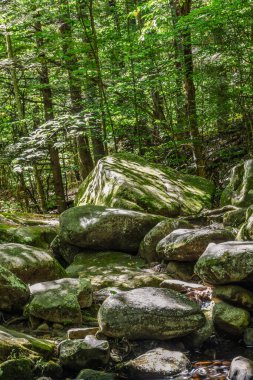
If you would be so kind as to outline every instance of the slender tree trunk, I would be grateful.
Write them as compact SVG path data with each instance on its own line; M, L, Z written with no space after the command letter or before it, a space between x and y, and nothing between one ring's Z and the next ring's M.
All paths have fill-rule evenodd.
M60 31L62 38L62 48L65 60L64 64L68 72L70 94L72 106L72 112L75 114L81 112L83 107L82 96L82 90L80 84L80 79L76 78L74 71L78 68L78 63L77 58L73 49L74 42L72 38L72 30L70 22L69 4L68 0L60 0L61 11L60 20ZM84 180L93 168L93 163L89 145L88 135L83 133L76 138L77 142L78 154L81 178Z
M41 66L40 69L40 75L41 91L43 100L45 120L48 121L54 119L53 104L52 97L52 93L49 80L49 73L46 58L44 51L44 41L41 35L42 29L41 22L37 20L35 24L35 28L37 33L36 39ZM66 206L64 190L61 171L60 161L58 149L56 149L52 141L48 146L53 176L54 189L56 197L58 211L61 213L66 209Z
M20 98L19 88L18 83L16 69L16 57L13 50L11 37L8 30L7 31L7 27L5 31L6 45L8 58L11 62L11 75L14 93L15 98L15 102L17 111L18 119L20 123L20 130L21 136L26 134L26 128L24 122L24 112ZM27 211L30 211L28 191L26 186L25 179L23 172L21 172L20 174L19 172L20 186L21 190L23 194L25 205Z
M191 36L191 32L190 28L186 25L181 33L184 65L184 84L186 96L186 120L189 128L191 139L192 144L193 156L196 166L197 170L197 175L205 177L205 164L204 160L203 151L202 140L199 132L198 125L196 106L196 91L194 81L193 79L194 71ZM192 0L184 0L182 1L176 0L173 3L176 8L176 13L180 17L187 16L191 10Z

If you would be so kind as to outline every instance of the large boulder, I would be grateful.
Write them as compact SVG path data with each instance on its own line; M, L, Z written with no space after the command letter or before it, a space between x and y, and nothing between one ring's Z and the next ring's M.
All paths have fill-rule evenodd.
M180 228L193 228L190 223L184 220L177 220L172 218L168 218L159 223L153 228L149 231L142 241L139 250L139 255L149 263L159 261L159 258L156 251L156 247L159 242L173 231Z
M199 307L196 303L191 301L185 296L172 290L152 288L147 287L133 290L108 297L101 306L98 315L99 325L102 333L109 337L125 337L129 339L159 339L164 340L186 335L202 326L205 322L205 318Z
M40 249L25 245L21 244L10 243L8 244L0 244L0 264L12 272L18 277L26 283L33 284L42 281L47 281L61 278L66 276L65 270L61 267L59 263L46 252Z
M231 174L230 181L229 183L223 192L221 196L221 205L231 204L238 207L249 207L253 202L253 160L248 160L241 163L233 168Z
M83 205L90 204L121 208L141 211L168 216L176 216L182 214L192 214L200 212L204 208L208 208L211 206L214 189L213 183L200 177L181 174L170 168L156 167L149 165L143 160L138 157L127 155L125 158L120 155L116 155L103 158L97 164L95 168L92 172L82 184L77 195L76 201L76 205Z
M59 236L61 241L81 248L97 250L115 250L132 253L136 253L143 238L152 228L165 218L157 215L146 214L134 211L110 208L99 206L88 205L72 208L62 213L60 217L60 232Z
M182 353L178 351L173 351L160 348L155 349L151 350L140 356L123 364L123 371L132 379L142 379L144 380L153 378L155 379L177 375L191 368L191 364L188 358Z
M242 281L246 280L253 281L253 242L226 242L218 244L210 243L203 254L196 263L195 270L196 274L204 281L213 284L223 284Z
M4 267L0 266L0 310L5 311L9 311L22 309L24 305L29 301L30 292L28 286L11 272Z
M30 287L31 294L32 298L30 302L26 307L25 312L27 316L45 320L51 322L67 324L80 324L82 320L81 308L90 307L92 303L92 296L91 285L88 280L67 278L54 281L45 282L36 284Z
M137 287L152 286L159 286L160 283L167 278L166 274L155 272L154 270L146 268L145 262L141 258L126 253L118 252L100 252L96 253L81 253L76 256L73 262L66 270L66 271L70 277L83 277L89 279L95 289L99 289L109 287L118 287L121 289L132 289Z
M172 232L158 243L156 250L159 257L167 260L184 261L194 261L198 259L202 254L205 250L209 243L213 242L216 243L233 240L235 235L230 231L225 229L217 228L209 228L191 229L178 229Z

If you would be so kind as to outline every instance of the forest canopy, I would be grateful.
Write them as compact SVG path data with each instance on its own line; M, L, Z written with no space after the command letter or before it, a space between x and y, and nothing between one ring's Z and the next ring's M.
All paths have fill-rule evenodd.
M81 180L85 179L99 159L108 154L129 152L142 156L146 160L181 169L185 172L211 178L220 186L223 161L232 165L234 159L252 155L253 49L253 3L249 0L131 0L31 0L0 1L0 199L4 193L5 201L0 207L6 209L10 207L29 211L44 212L57 208L61 213L72 199L71 195Z

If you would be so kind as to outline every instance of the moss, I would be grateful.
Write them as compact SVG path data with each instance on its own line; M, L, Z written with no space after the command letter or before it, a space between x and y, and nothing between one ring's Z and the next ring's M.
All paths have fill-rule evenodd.
M28 380L32 380L33 378L33 371L32 373L33 364L31 360L24 358L20 359L15 359L9 360L1 364L0 365L0 379L3 380L19 380L23 379Z
M99 161L96 167L87 179L81 184L76 200L76 205L92 204L112 207L120 205L128 209L135 209L167 216L175 216L181 214L197 213L204 207L210 207L212 203L212 198L214 194L214 187L213 183L204 179L199 177L181 174L172 169L156 165L148 164L141 158L131 155L120 154L104 158Z

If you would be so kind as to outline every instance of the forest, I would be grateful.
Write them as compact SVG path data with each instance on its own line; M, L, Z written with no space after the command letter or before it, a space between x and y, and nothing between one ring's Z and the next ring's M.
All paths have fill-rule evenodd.
M0 380L105 380L130 379L253 380L253 1L248 0L2 0L0 4Z

